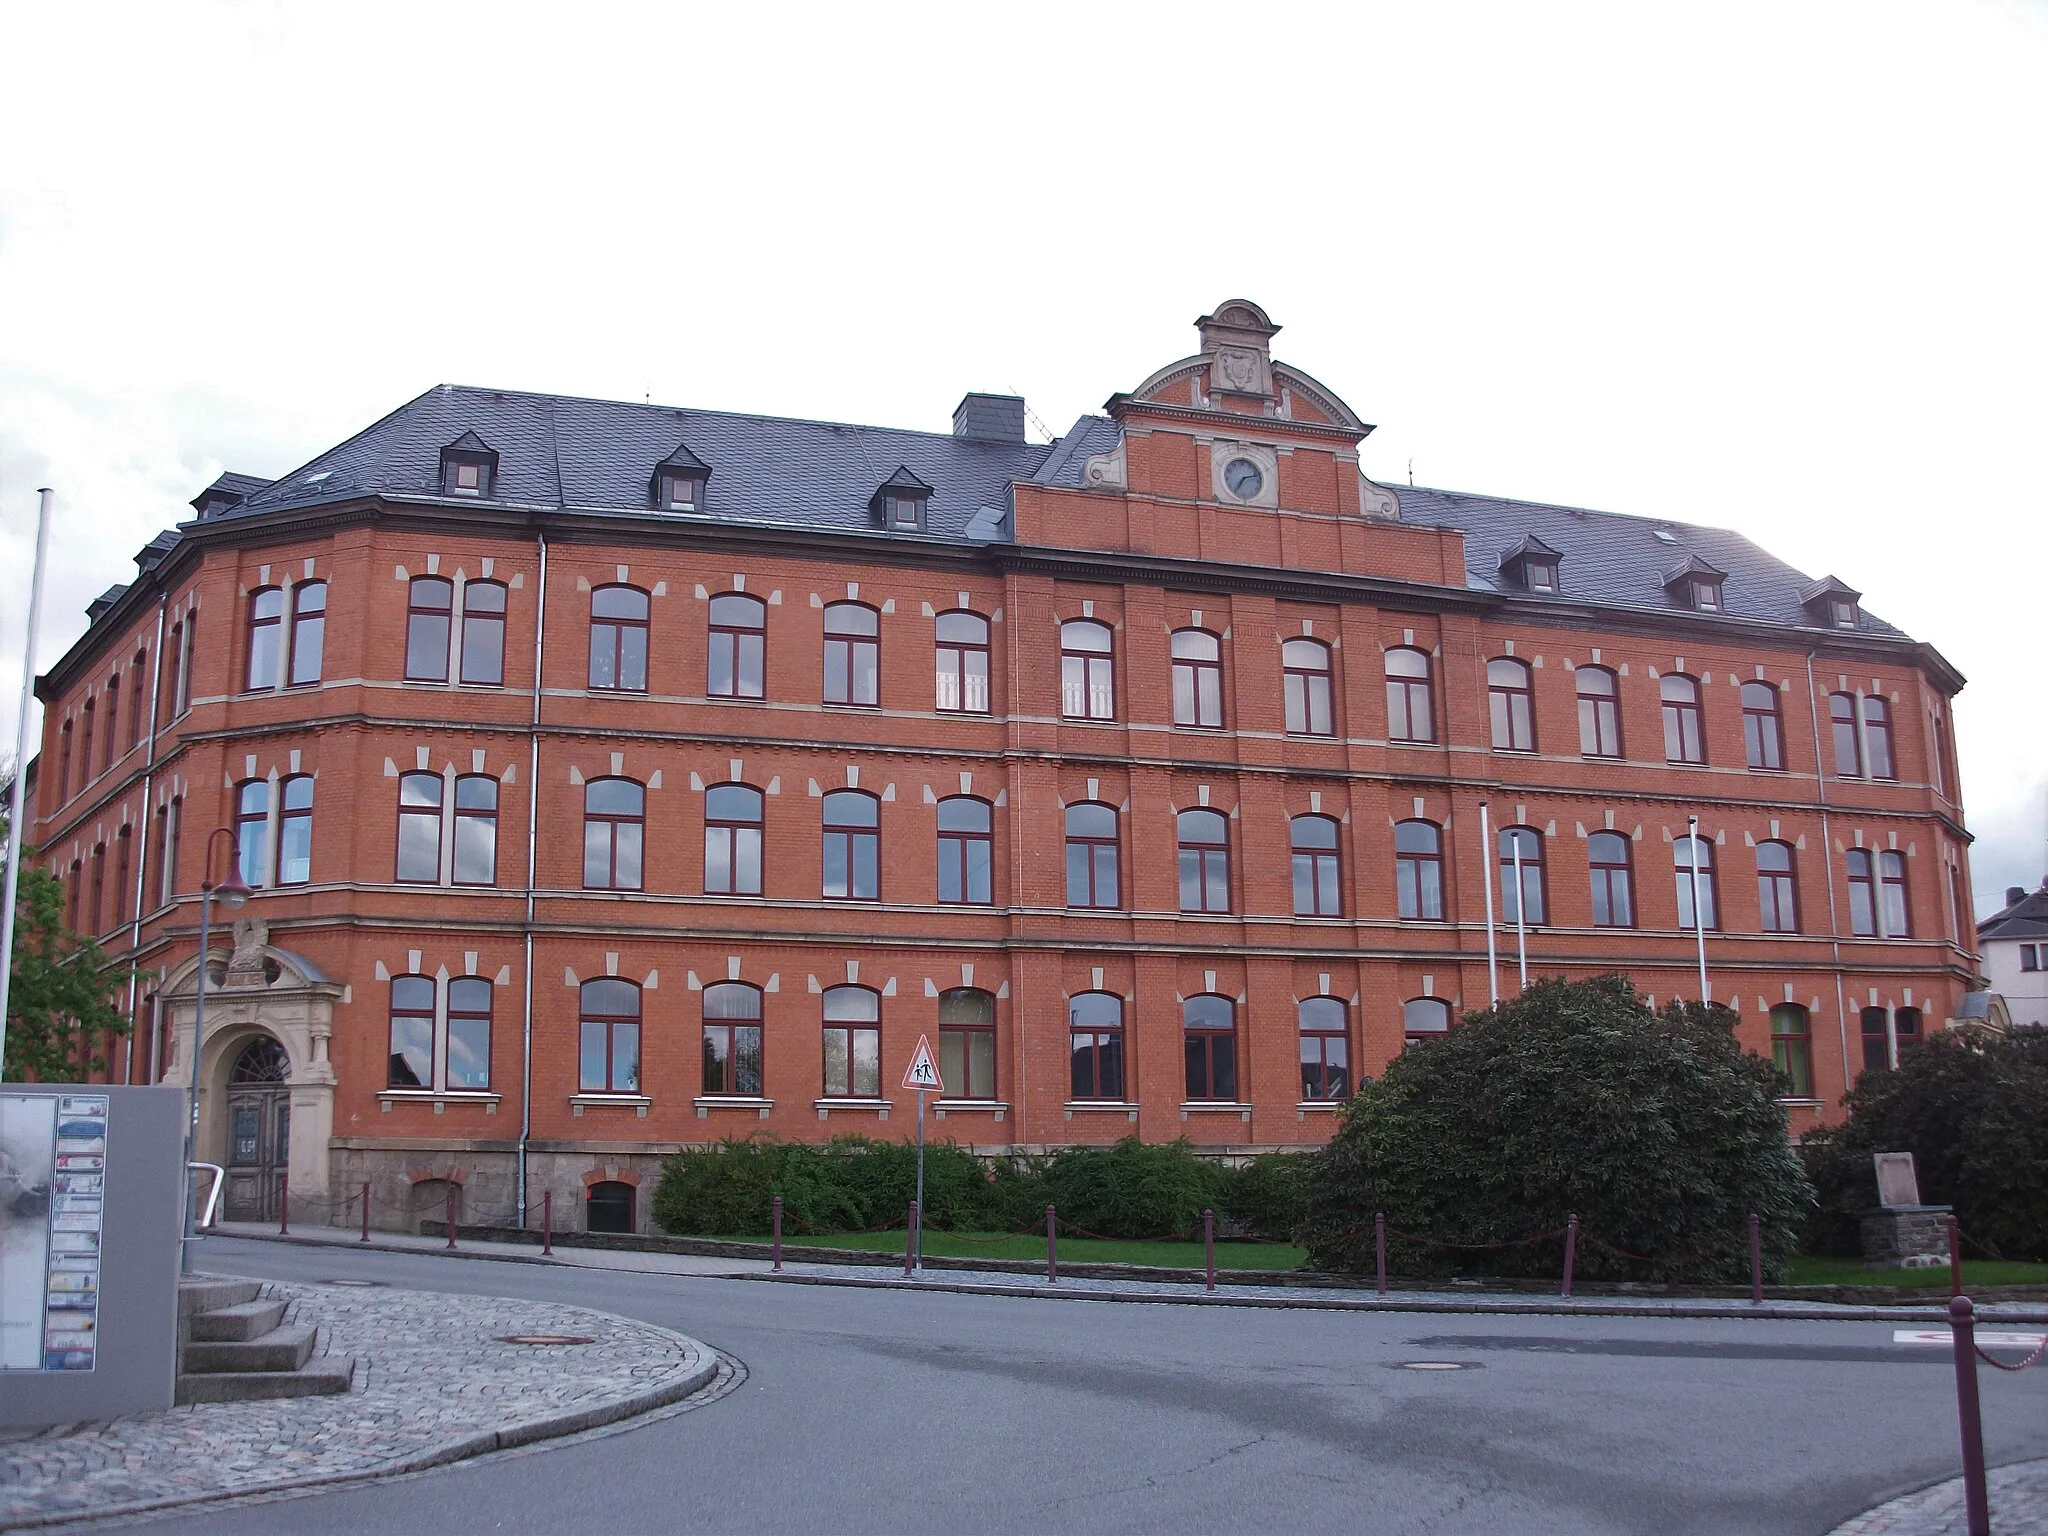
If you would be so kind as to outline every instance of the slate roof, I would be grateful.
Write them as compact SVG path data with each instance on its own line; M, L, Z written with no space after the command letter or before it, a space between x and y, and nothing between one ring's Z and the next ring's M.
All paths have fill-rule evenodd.
M984 543L1014 536L1005 517L1014 481L1079 487L1087 457L1115 449L1119 430L1109 418L1086 413L1052 445L441 384L273 484L260 487L220 517L247 516L367 494L440 499L441 451L471 433L492 445L500 460L488 503L807 528L872 531L871 498L898 465L933 487L923 538ZM1724 609L1728 616L1799 628L1826 628L1805 604L1812 580L1734 532L1662 520L1414 486L1392 486L1404 522L1464 531L1468 588L1524 595L1500 571L1502 552L1532 537L1560 555L1559 597L1657 613L1675 610L1666 584L1673 569L1694 561L1726 574ZM711 468L704 507L692 514L654 510L648 491L654 468L676 452L679 441ZM1902 632L1864 612L1858 631L1898 639Z
M2048 881L2042 887L2026 894L2017 902L1978 924L1977 932L1980 939L2034 939L2048 937Z

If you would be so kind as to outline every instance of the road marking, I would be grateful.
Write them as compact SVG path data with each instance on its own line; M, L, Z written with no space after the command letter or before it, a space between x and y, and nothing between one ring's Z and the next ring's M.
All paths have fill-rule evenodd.
M2045 1334L1978 1329L1975 1334L1975 1342L1982 1347L2032 1350L2041 1347ZM1949 1346L1953 1343L1953 1334L1949 1328L1918 1330L1899 1329L1894 1331L1894 1342L1900 1344Z

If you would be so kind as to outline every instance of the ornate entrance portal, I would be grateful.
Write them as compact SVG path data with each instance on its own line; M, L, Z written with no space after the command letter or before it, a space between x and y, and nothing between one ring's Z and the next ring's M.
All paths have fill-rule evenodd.
M229 1075L228 1098L229 1139L225 1197L225 1218L237 1221L270 1221L279 1216L280 1181L289 1171L290 1104L289 1063L284 1047L273 1038L265 1037L250 1041L237 1056Z

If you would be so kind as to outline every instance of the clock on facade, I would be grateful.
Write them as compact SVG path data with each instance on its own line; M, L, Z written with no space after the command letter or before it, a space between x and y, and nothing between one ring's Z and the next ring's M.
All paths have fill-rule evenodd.
M1249 459L1237 458L1230 461L1224 468L1224 480L1231 494L1241 500L1250 500L1258 495L1262 487L1263 477L1261 469Z

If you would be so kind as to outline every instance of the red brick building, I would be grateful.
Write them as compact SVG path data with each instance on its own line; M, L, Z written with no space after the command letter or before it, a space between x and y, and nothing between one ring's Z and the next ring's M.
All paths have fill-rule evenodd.
M1962 680L1940 656L1729 531L1370 482L1359 467L1367 427L1331 390L1273 358L1265 314L1237 300L1198 322L1202 344L1048 445L1026 442L1021 400L969 394L949 436L441 386L276 483L226 475L93 608L91 630L39 685L47 717L32 839L86 928L141 968L126 1078L188 1074L197 930L210 833L258 890L215 953L200 1066L203 1156L230 1165L233 1209L268 1213L282 1170L310 1216L371 1181L381 1225L439 1212L453 1180L469 1220L500 1219L552 1190L561 1222L639 1225L660 1154L728 1135L908 1134L912 1097L896 1088L921 1034L939 1049L947 1087L934 1132L986 1150L1177 1135L1222 1153L1317 1143L1355 1080L1520 976L1624 969L1653 996L1698 996L1701 926L1711 990L1795 1079L1795 1128L1823 1118L1857 1074L1948 1019L1973 980L1964 833L1947 713Z

